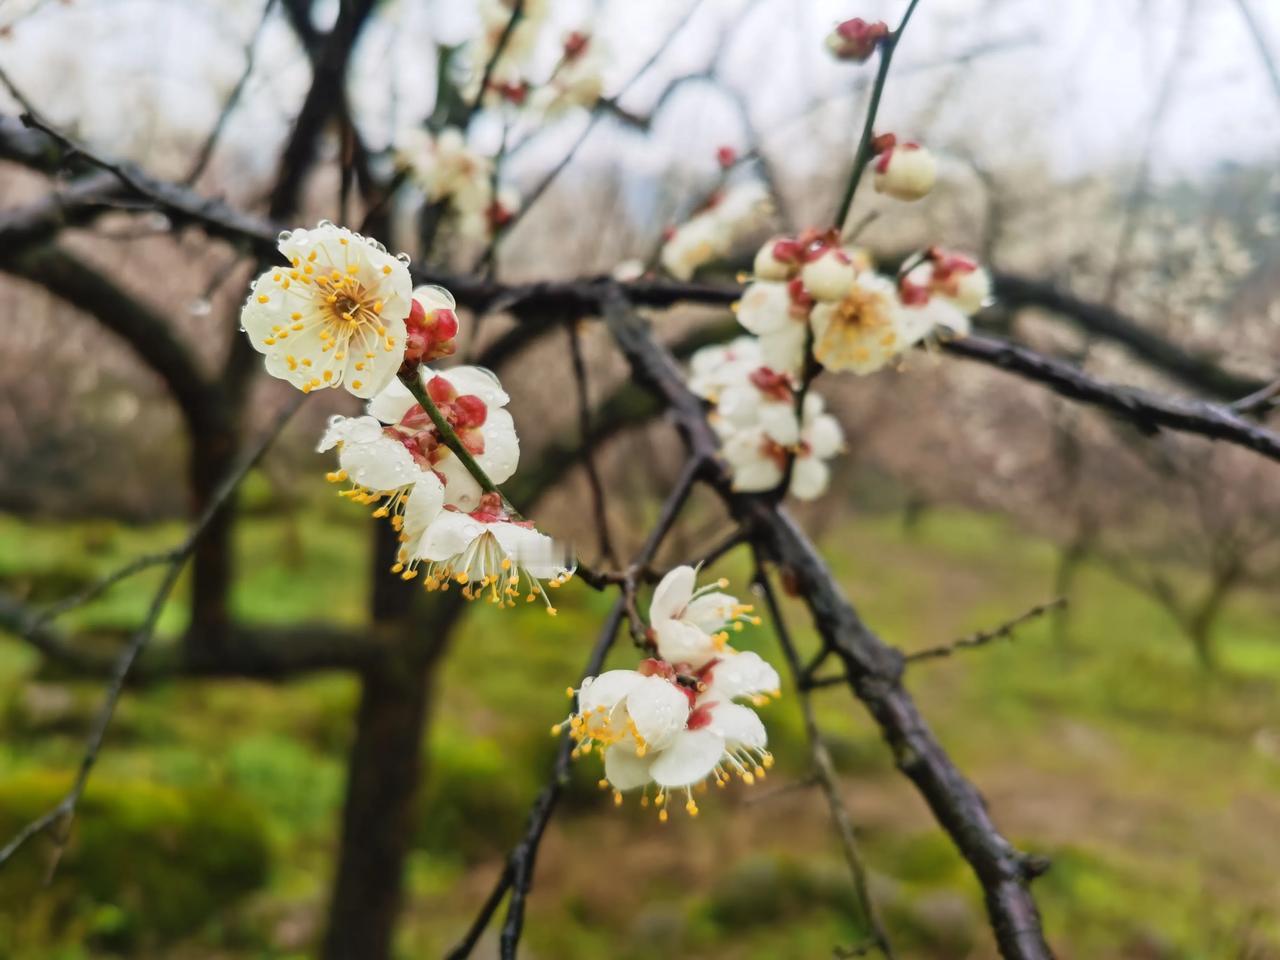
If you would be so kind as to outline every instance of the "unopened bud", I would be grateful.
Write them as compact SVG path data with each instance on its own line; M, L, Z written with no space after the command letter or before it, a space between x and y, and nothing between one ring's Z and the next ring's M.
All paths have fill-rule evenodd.
M936 162L931 152L915 143L906 143L896 145L880 153L874 161L875 176L874 185L877 191L903 201L915 201L927 195L933 187L936 180Z
M719 165L722 169L727 169L733 166L736 162L738 158L736 150L728 146L720 146L716 152L716 158Z
M801 279L805 289L814 300L825 302L835 302L844 299L853 285L857 273L857 269L847 254L841 249L832 247L827 249L816 258L806 263L801 272Z
M779 236L768 241L759 249L753 264L753 272L757 279L780 281L790 278L800 263L803 256L803 248L793 239Z
M838 24L826 38L826 47L837 59L859 63L864 62L870 57L880 43L889 33L888 25L883 21L867 22L860 18L853 18Z

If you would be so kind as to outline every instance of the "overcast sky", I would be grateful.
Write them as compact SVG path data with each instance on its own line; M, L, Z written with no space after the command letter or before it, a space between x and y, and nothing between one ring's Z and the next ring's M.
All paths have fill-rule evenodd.
M1153 172L1161 180L1195 175L1224 162L1270 163L1280 156L1280 100L1236 0L922 0L902 46L882 111L883 126L944 141L962 139L991 164L1029 147L1042 150L1062 176L1134 160L1146 137L1149 118L1167 76L1173 75L1168 107L1156 133ZM257 26L263 6L246 0L0 0L0 25L13 24L0 43L0 63L39 106L103 148L154 161L158 130L186 130L195 138L214 118L243 66L245 45ZM724 32L734 30L721 62L723 79L745 95L771 151L802 158L816 135L839 134L855 122L847 104L796 121L799 109L821 98L840 98L871 69L837 64L821 53L822 36L837 19L854 15L898 20L906 0L705 0L654 69L623 101L642 112L672 77L701 70ZM422 120L434 99L434 42L461 42L475 29L469 4L455 0L385 0L364 36L353 76L353 99L369 141L378 146L396 126ZM278 12L259 41L257 65L243 101L233 118L220 160L250 178L269 175L276 149L308 84L309 70ZM687 0L555 0L555 19L565 30L590 21L609 50L608 82L612 92L631 76L688 8ZM644 148L625 141L631 162L650 171L709 154L717 142L733 142L742 131L726 101L708 86L692 84L675 98ZM1280 57L1280 1L1247 0L1267 43ZM582 122L571 119L527 151L525 163L551 162ZM939 64L960 54L990 47L961 70ZM617 152L620 141L604 130L593 149ZM551 57L560 29L548 31L544 56Z

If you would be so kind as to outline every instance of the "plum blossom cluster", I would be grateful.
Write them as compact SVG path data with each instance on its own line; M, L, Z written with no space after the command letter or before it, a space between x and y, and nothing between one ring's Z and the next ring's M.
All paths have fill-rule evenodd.
M470 103L480 94L480 103L520 112L531 120L542 121L594 105L602 95L604 56L597 39L584 30L571 30L561 38L555 66L542 83L533 84L529 65L548 20L549 2L526 0L513 25L514 4L508 0L486 0L479 5L481 30L471 47L472 65L470 84L461 91L465 100ZM465 127L453 125L432 132L418 127L402 130L395 138L396 161L431 203L441 205L458 237L468 242L484 242L512 222L520 212L522 201L515 189L499 183L495 160L469 145ZM501 52L486 75L486 69L501 45Z
M660 254L660 262L665 270L678 279L689 280L699 268L710 262L727 257L738 240L755 229L763 227L772 207L767 192L758 181L750 180L715 191L702 208L683 223L668 230Z
M756 711L739 700L758 706L779 695L779 674L754 652L734 650L728 643L730 632L760 621L752 615L752 607L723 592L729 584L724 579L697 589L697 571L689 565L671 570L657 586L649 609L649 641L653 654L635 669L612 670L584 680L577 692L577 708L565 722L551 729L557 736L567 727L577 757L596 751L603 755L604 775L600 787L613 790L615 804L622 804L624 792L641 789L641 806L656 805L660 821L667 821L672 795L683 795L685 810L692 816L699 811L694 795L712 781L722 788L736 776L748 785L765 776L773 761L767 749L767 733Z
M867 375L899 361L905 352L931 337L967 335L970 317L990 295L990 281L985 271L969 258L934 247L908 259L896 279L876 273L866 252L842 244L835 231L772 238L756 253L753 276L736 307L737 319L750 334L725 346L706 347L692 358L690 388L713 405L711 420L722 440L722 453L731 470L736 490L762 491L782 488L799 499L813 499L825 493L829 478L828 460L843 448L842 430L808 386L816 367Z
M291 265L266 271L256 282L242 312L242 325L256 349L265 354L267 371L304 391L339 386L368 401L363 416L333 416L319 444L319 451L337 450L338 466L326 479L345 486L340 495L373 508L374 517L387 518L398 534L399 552L392 571L407 581L421 576L426 590L458 589L468 599L484 599L501 606L540 600L554 613L547 591L569 580L574 568L565 551L509 508L494 486L514 476L519 460L519 444L506 393L493 373L473 365L437 370L425 364L454 354L458 323L453 297L440 286L413 287L405 259L390 256L380 244L325 221L314 229L282 233L279 248Z
M557 57L549 75L540 83L534 81L534 63L539 43L549 30L550 0L524 0L518 18L512 23L515 6L514 0L483 0L479 5L481 32L471 48L472 72L466 94L470 100L479 92L479 85L486 80L483 72L501 46L500 53L489 72L482 100L487 105L506 105L516 108L526 108L537 118L552 118L576 108L589 108L598 101L603 91L604 53L597 38L585 29L570 30L559 38Z
M494 161L468 146L465 133L457 127L447 127L435 135L419 128L403 131L397 138L396 156L398 162L430 202L443 205L459 237L472 241L483 241L509 222L519 213L521 202L519 195L509 187L495 185Z

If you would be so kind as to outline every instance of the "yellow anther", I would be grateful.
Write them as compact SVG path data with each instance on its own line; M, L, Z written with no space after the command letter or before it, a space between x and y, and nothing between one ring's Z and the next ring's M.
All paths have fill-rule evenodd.
M663 823L667 822L669 818L667 810L665 808L660 810L658 815L659 821Z
M384 275L389 275L392 271L392 267L389 265L383 265L382 271Z
M547 610L548 614L553 617L557 615L557 609L548 605Z
M468 575L464 572L459 572L454 578L458 584L464 585L468 583L469 579Z
M269 303L269 296L265 294L260 294L257 299L259 303L264 304Z
M573 687L568 686L565 691L566 697L571 699L575 695L575 691Z
M389 509L384 505L373 511L372 516L376 518L383 518L389 515Z
M562 724L555 724L550 728L550 732L552 736L558 736L561 732L562 728Z
M353 389L358 390L362 388L362 381L358 380L353 380L351 385Z
M615 791L613 797L613 801L615 806L621 806L623 803L623 794L619 791Z
M686 810L691 817L696 817L698 813L698 807L695 801L691 797L685 805Z
M404 564L398 561L390 568L392 573L400 573L404 568Z
M406 570L401 574L401 579L406 581L414 579L418 575L418 571L417 568Z
M333 370L325 370L322 375L325 382L331 381L333 376Z

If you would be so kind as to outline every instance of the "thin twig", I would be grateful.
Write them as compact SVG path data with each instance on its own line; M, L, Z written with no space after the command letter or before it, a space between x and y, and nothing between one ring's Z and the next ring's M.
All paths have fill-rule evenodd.
M187 186L196 182L206 168L226 125L239 102L254 69L258 42L268 22L277 0L266 0L259 22L245 50L245 63L241 74L224 102L218 117L202 144L189 171L183 181Z
M1260 389L1230 404L1230 409L1239 414L1250 415L1265 411L1280 403L1280 380L1276 380Z
M19 831L0 852L0 865L6 863L25 843L38 834L56 827L54 852L49 872L55 868L69 837L71 821L88 782L130 671L152 637L163 609L182 572L186 560L194 550L202 534L221 510L235 489L285 426L306 397L300 395L284 410L264 436L240 461L214 493L200 517L193 523L186 538L172 559L163 581L154 595L144 621L115 662L104 699L93 723L76 777L69 791L57 805Z
M566 732L562 738L551 776L532 806L524 835L512 850L500 876L462 940L446 956L448 960L463 960L471 954L488 925L507 891L512 892L500 940L502 960L514 960L522 928L526 898L531 885L536 856L541 839L568 777L571 761L572 741ZM687 462L678 480L666 499L654 525L632 564L632 569L640 569L649 564L677 519L704 467L701 457L692 457ZM626 596L618 596L582 673L582 678L598 674L613 643L625 613Z
M854 892L864 924L878 948L887 960L895 960L895 952L869 890L867 871L859 848L850 816L841 796L839 780L816 718L808 693L800 684L803 667L764 567L763 559L757 551L755 581L763 596L776 634L790 669L802 712L809 744L814 777L823 792L840 845L850 871Z
M872 159L872 146L874 138L874 127L880 103L894 53L905 29L915 10L919 0L912 0L897 27L881 41L877 74L871 90L871 96L853 163L845 189L839 204L834 222L838 228L842 228L849 214L858 187L866 167Z
M998 625L940 645L905 654L902 659L908 664L950 657L957 652L986 646L996 640L1013 639L1018 628L1051 612L1065 607L1068 601L1064 596L1039 604ZM808 689L814 689L848 683L848 678L844 674L817 678L813 678L811 672L805 684Z

